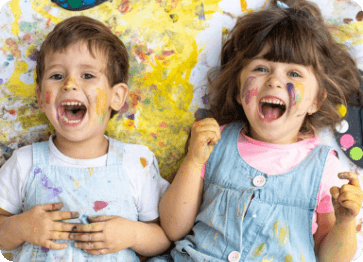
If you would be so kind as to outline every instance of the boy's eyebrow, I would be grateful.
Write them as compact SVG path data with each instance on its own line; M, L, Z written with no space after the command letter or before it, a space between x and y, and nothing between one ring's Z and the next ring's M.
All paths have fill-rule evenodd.
M89 64L82 64L78 67L86 69L93 69L101 71L103 71L102 69L98 69L96 66ZM51 65L46 67L45 70L50 70L56 67L61 67L64 65L62 64L53 64Z

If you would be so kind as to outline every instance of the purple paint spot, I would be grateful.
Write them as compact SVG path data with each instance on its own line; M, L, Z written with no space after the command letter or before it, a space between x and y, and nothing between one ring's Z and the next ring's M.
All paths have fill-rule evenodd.
M129 115L126 117L131 120L135 120L135 115L133 114Z
M58 196L63 191L61 187L56 187L58 188L53 187L53 183L52 182L42 171L39 167L36 167L34 170L34 177L38 174L40 174L40 180L41 184L45 190L50 190L50 192L48 192L47 199L48 200L53 199L53 198Z
M242 90L242 98L244 98L246 94L247 88L251 85L252 81L257 77L250 76L245 82Z
M45 253L49 252L49 249L45 247L41 247L41 251L43 251Z
M1 84L5 81L3 79L0 79L0 84Z
M104 208L108 205L108 203L103 201L96 201L94 202L94 206L93 208L96 212L103 209Z
M253 88L255 89L247 90L246 93L245 101L247 105L250 103L253 96L257 96L258 94L258 87Z
M205 94L202 98L203 104L208 104L209 100L209 98L208 94Z
M30 56L29 57L32 61L36 61L37 59L37 58L39 51L37 50L35 50L34 54L33 54Z
M289 108L291 109L292 106L294 102L295 98L295 88L293 84L294 83L287 83L287 89L289 93L289 98L290 102L289 100L290 103Z

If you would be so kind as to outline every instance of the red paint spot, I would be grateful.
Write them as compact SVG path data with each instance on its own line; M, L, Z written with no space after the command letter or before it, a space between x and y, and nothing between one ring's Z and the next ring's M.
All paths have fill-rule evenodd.
M13 116L17 115L16 114L16 110L14 109L12 109L7 112Z
M50 91L46 91L46 104L50 104L50 101L52 96L52 92Z
M108 205L108 203L103 201L96 201L94 202L94 206L93 208L96 212L103 209L104 208Z
M166 126L168 125L164 122L163 122L158 126L162 128L168 127Z
M55 204L52 204L52 210L56 209L55 208Z
M141 159L140 157L140 162L144 168L145 168L147 164L147 160L146 159L142 157Z

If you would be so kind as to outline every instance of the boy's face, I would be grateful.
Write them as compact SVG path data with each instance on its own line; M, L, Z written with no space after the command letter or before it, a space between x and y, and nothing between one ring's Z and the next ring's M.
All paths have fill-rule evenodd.
M93 57L84 43L77 43L70 46L63 52L57 52L46 55L45 60L45 68L40 88L37 88L37 97L40 108L46 115L54 127L57 135L69 141L80 142L91 138L103 136L111 113L111 109L120 110L125 100L128 89L126 84L120 83L110 88L106 74L106 60L102 54L95 49L93 51L95 57Z

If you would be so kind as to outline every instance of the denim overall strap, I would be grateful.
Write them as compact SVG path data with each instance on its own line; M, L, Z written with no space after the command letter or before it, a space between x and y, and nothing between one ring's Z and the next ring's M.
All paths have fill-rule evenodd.
M123 160L122 162L124 149L124 144L121 142L111 138L109 138L109 149L107 157L107 166L118 165L122 166Z
M33 166L49 164L49 142L47 141L42 141L44 142L34 143L32 145L33 162Z

